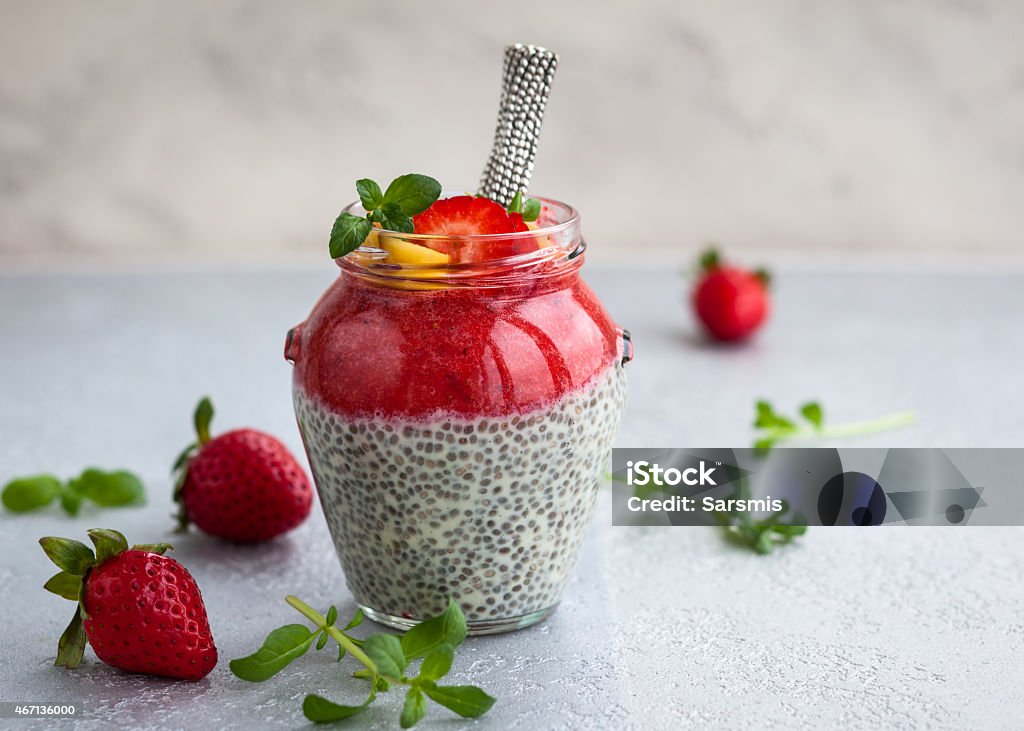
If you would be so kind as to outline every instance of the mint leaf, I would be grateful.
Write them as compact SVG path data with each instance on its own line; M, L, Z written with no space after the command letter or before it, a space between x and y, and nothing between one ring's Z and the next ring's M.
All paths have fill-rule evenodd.
M329 626L333 625L337 622L338 611L335 605L330 606L326 615L326 625Z
M401 645L406 657L410 660L424 656L445 644L456 647L464 640L467 634L467 628L466 621L461 609L450 597L448 606L442 614L422 622L408 631L402 638Z
M532 222L537 220L541 211L541 202L536 199L528 199L525 204L522 213L523 221Z
M403 651L401 643L397 636L388 634L375 634L366 639L363 649L377 667L380 674L395 678L400 678L403 672L408 665L408 661Z
M342 720L356 715L364 711L375 698L375 691L372 687L368 698L360 705L352 706L337 704L321 696L314 694L307 695L303 703L303 713L308 720L318 723L327 723Z
M449 644L444 644L425 657L421 665L418 678L435 681L440 679L447 675L451 668L453 662L454 654L453 648Z
M126 471L105 472L95 468L88 468L77 478L71 481L69 485L71 491L101 506L110 507L138 504L144 501L144 488L138 477Z
M59 640L57 653L54 666L62 666L71 669L78 667L82 659L87 640L84 629L80 608L76 606L74 616Z
M83 584L82 576L77 576L61 571L50 578L44 585L44 589L53 593L60 597L79 602L81 589Z
M522 190L517 190L507 208L509 213L523 213L523 203L524 196Z
M821 429L823 425L823 411L821 405L817 402L808 402L800 407L800 413L804 418L818 429Z
M424 683L423 688L424 692L433 700L465 718L475 718L483 715L492 707L496 699L490 696L480 688L471 685L453 686L438 686L431 683Z
M413 233L414 227L412 218L405 214L399 204L391 202L383 204L381 210L382 214L381 223L384 229L394 231L405 233Z
M404 703L400 718L400 724L402 728L410 728L420 721L426 715L426 701L423 693L418 687L411 687L407 693Z
M128 550L128 545L125 536L119 532L111 529L92 529L87 532L96 549L96 561L98 565L104 561Z
M330 257L337 259L353 251L363 244L373 227L371 222L365 218L361 218L345 212L336 219L331 232L329 244Z
M383 195L379 186L376 182L370 179L361 179L356 182L356 187L360 200L361 204L366 211L372 211L382 205L383 201Z
M441 193L441 186L438 181L428 176L416 174L405 174L392 181L383 195L382 207L389 203L397 204L406 216L415 216L428 208L437 200Z
M343 629L343 632L358 626L362 623L363 619L363 610L359 608L348 623Z
M787 430L795 430L796 426L794 422L776 413L770 403L764 400L761 400L756 403L756 415L754 426L758 428L778 429Z
M262 646L250 656L232 660L228 666L236 677L252 682L261 682L268 679L286 667L289 663L305 654L317 633L310 630L307 626L299 624L289 624L274 630L267 636Z
M61 493L60 500L61 506L67 514L73 517L78 515L81 507L83 498L79 495L69 490L65 490Z
M61 481L53 475L45 474L15 479L7 483L0 497L5 508L13 512L27 512L47 506L61 493L62 487Z
M56 537L42 537L39 542L44 551L54 564L64 571L77 576L82 576L96 562L92 551L84 544L75 540Z

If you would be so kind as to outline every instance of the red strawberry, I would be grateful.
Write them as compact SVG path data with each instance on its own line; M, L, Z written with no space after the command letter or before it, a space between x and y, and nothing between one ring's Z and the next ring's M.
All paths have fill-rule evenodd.
M283 444L268 434L251 429L235 430L211 439L209 427L214 413L210 399L204 397L197 407L194 417L198 441L186 448L172 469L180 474L174 500L180 503L179 526L183 531L191 521L205 532L233 542L244 543L264 541L291 530L303 522L310 513L313 497L312 487L303 469Z
M693 294L693 304L699 318L709 333L718 340L727 341L741 340L752 334L765 319L769 311L769 300L767 288L768 274L763 270L752 272L736 267L723 266L716 251L710 250L701 257L701 267L703 274Z
M76 668L81 662L87 641L104 663L125 671L198 681L215 667L218 657L200 592L192 576L176 561L161 555L171 547L166 544L128 546L124 534L108 529L92 529L87 532L96 549L96 554L84 544L71 539L46 537L39 541L45 552L62 570L43 585L47 590L79 603L72 621L60 639L55 665Z
M427 209L413 218L415 233L457 237L490 234L505 234L529 230L519 213L510 213L501 205L487 198L466 195L437 200ZM450 255L453 263L466 262L477 262L506 257L535 250L536 242L531 236L483 241L447 242L423 242L426 246Z

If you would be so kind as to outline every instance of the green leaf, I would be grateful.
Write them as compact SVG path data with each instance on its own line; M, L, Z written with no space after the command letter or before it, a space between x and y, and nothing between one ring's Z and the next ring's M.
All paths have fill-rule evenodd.
M187 446L178 456L174 462L171 469L171 475L175 474L185 466L195 451L198 447L198 444L192 443Z
M402 649L409 660L424 656L445 644L456 647L464 640L467 634L467 627L464 614L458 605L450 597L448 607L443 613L433 618L428 619L409 630L401 639Z
M314 694L307 695L303 703L303 713L308 720L318 723L327 723L342 720L356 715L364 711L375 698L376 690L372 688L368 697L361 705L352 706L337 704L321 696Z
M373 227L369 220L344 212L337 218L332 228L329 244L330 257L337 259L353 251L363 244Z
M44 474L16 479L8 483L4 488L0 499L5 507L12 512L29 512L49 505L62 490L62 482L54 476Z
M370 179L361 179L356 181L356 187L362 207L368 212L380 207L383 202L383 195L379 186L376 182Z
M483 715L494 705L495 699L478 687L469 685L455 686L438 686L431 683L423 684L423 690L430 698L461 716L467 718L475 718Z
M541 202L536 199L528 199L525 204L522 215L524 221L530 222L538 220L541 210Z
M145 490L142 483L136 475L126 471L105 472L95 468L88 468L78 478L71 481L70 486L72 491L101 506L110 507L138 504L144 501Z
M325 632L321 632L317 641L316 646L316 650L319 651L323 649L326 645L329 639L329 635Z
M401 677L403 672L408 665L408 660L403 652L402 645L397 636L389 634L376 634L367 638L364 645L364 651L376 665L380 674L396 678Z
M389 202L384 204L381 210L383 215L381 221L383 229L405 233L414 233L414 226L412 218L404 213L398 204Z
M523 201L524 195L522 190L517 190L507 208L509 213L523 213Z
M82 576L76 575L61 571L50 578L44 585L44 589L61 597L78 602L83 582Z
M210 427L214 414L214 410L211 399L205 395L198 403L193 415L194 425L198 439L198 443L200 447L206 444L211 439Z
M95 562L95 558L91 549L83 543L70 539L55 537L42 537L39 542L44 551L54 564L64 571L77 576L82 576Z
M437 200L441 193L441 186L438 181L428 176L416 174L405 174L392 181L383 195L383 204L394 203L399 205L403 213L407 216L415 216L428 208Z
M250 656L232 660L229 665L233 674L241 679L253 682L265 681L280 671L293 661L307 652L316 634L303 624L289 624L274 630L267 636L262 646Z
M135 550L163 555L169 550L173 550L173 546L168 543L159 543L155 544L135 544L131 546L131 550Z
M454 652L452 647L448 644L444 644L425 657L420 668L418 677L423 679L435 681L440 679L447 675L451 668L453 662Z
M328 610L326 616L326 625L331 626L335 624L337 620L338 615L338 611L336 606L332 605Z
M759 428L778 429L786 431L792 431L796 430L796 425L790 420L776 413L770 403L761 399L755 404L756 416L754 426Z
M83 498L78 494L69 490L65 490L61 492L60 501L61 506L67 514L73 517L78 515L82 504Z
M358 626L362 623L363 619L363 612L361 608L358 608L352 618L348 623L342 630L345 631L354 628Z
M423 693L418 687L413 687L407 692L400 718L400 724L402 728L410 728L417 724L426 714L426 701Z
M59 640L57 653L54 666L62 666L71 669L78 667L82 659L87 640L85 633L80 608L76 607L74 616Z
M96 562L100 563L121 553L129 549L125 536L116 530L108 529L90 529L88 534L96 549Z
M800 407L800 414L817 429L821 429L823 425L823 411L819 402L808 402Z
M718 268L721 262L720 255L717 249L713 247L711 247L702 252L699 261L699 267L702 272L708 272Z
M772 275L766 268L758 268L753 273L755 278L758 279L765 288L769 288L772 283Z

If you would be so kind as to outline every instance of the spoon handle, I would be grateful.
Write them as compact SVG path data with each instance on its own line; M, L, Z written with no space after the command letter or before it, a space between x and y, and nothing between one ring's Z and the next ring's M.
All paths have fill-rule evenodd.
M503 83L493 147L481 178L478 194L507 206L517 191L527 192L536 154L542 121L558 59L558 55L539 46L516 44L505 47Z

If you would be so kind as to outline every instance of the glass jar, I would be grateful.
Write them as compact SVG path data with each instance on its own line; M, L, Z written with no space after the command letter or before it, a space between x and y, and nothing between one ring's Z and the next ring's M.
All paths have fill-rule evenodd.
M374 231L366 245L337 261L342 273L319 300L308 319L289 332L284 355L294 366L293 392L296 415L322 505L351 592L369 617L391 627L406 628L445 609L449 595L463 608L472 634L500 632L534 624L555 608L577 560L621 418L625 395L624 365L633 355L627 333L616 325L578 273L584 261L579 215L566 204L544 198L537 229L521 233L450 238ZM396 247L411 245L452 252L451 261L499 255L494 260L442 264L393 263ZM348 212L363 213L355 203Z

